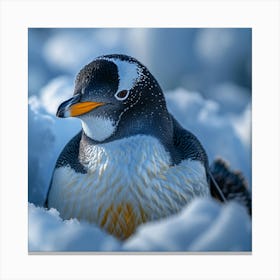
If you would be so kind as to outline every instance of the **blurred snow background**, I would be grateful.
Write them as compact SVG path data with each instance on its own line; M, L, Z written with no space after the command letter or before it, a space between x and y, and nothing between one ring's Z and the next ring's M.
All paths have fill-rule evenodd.
M251 221L243 207L234 203L221 205L211 199L197 200L177 215L168 219L155 223L144 225L129 240L122 244L114 238L92 225L74 220L62 221L59 217L59 213L53 209L48 211L42 208L56 160L63 147L80 129L80 122L75 119L59 119L55 117L56 109L61 102L72 95L75 76L80 69L99 55L114 53L123 53L133 56L146 65L159 82L165 93L169 110L183 126L191 131L200 139L208 154L210 163L217 157L221 156L230 163L231 167L242 171L251 189L251 29L245 29L72 29L33 29L29 30L29 124L28 159L29 175L29 251L113 251L117 250L142 251L251 251Z

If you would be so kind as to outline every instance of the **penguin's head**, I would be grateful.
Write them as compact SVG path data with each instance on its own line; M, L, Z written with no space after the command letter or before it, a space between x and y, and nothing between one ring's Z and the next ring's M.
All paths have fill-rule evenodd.
M61 104L57 111L57 117L77 117L81 119L83 130L87 137L97 142L101 142L108 141L136 134L148 134L156 130L164 130L164 119L169 120L169 115L167 111L164 97L161 89L159 85L148 69L134 58L124 55L107 55L99 57L81 69L76 78L74 93L73 97Z

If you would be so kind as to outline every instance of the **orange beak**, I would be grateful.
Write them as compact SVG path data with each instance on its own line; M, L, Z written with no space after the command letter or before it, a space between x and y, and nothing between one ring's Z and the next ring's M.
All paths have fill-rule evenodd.
M104 103L100 102L80 102L82 103L77 103L72 105L69 109L70 115L71 117L75 117L86 113L100 106L104 105Z
M81 96L77 95L62 103L59 107L56 114L57 116L62 118L69 117L74 117L82 115L92 110L105 104L106 103L100 102L94 102L88 101L84 102L80 102L80 97Z

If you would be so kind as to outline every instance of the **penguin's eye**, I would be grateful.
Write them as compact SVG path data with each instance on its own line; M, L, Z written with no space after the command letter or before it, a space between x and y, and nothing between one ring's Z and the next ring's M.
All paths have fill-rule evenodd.
M129 91L127 90L122 90L118 92L115 94L116 99L120 100L124 100L128 97L129 93Z

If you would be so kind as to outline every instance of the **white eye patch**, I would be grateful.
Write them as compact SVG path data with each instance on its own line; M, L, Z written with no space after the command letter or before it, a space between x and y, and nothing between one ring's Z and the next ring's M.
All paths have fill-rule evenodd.
M136 62L123 61L117 58L111 58L103 57L101 58L112 62L117 66L118 71L119 81L118 92L119 92L123 90L129 90L133 88L137 82L137 81L140 77L139 78L138 66Z
M129 95L129 91L127 90L122 90L120 91L119 91L114 95L116 99L122 101L126 99L127 99L127 98Z

